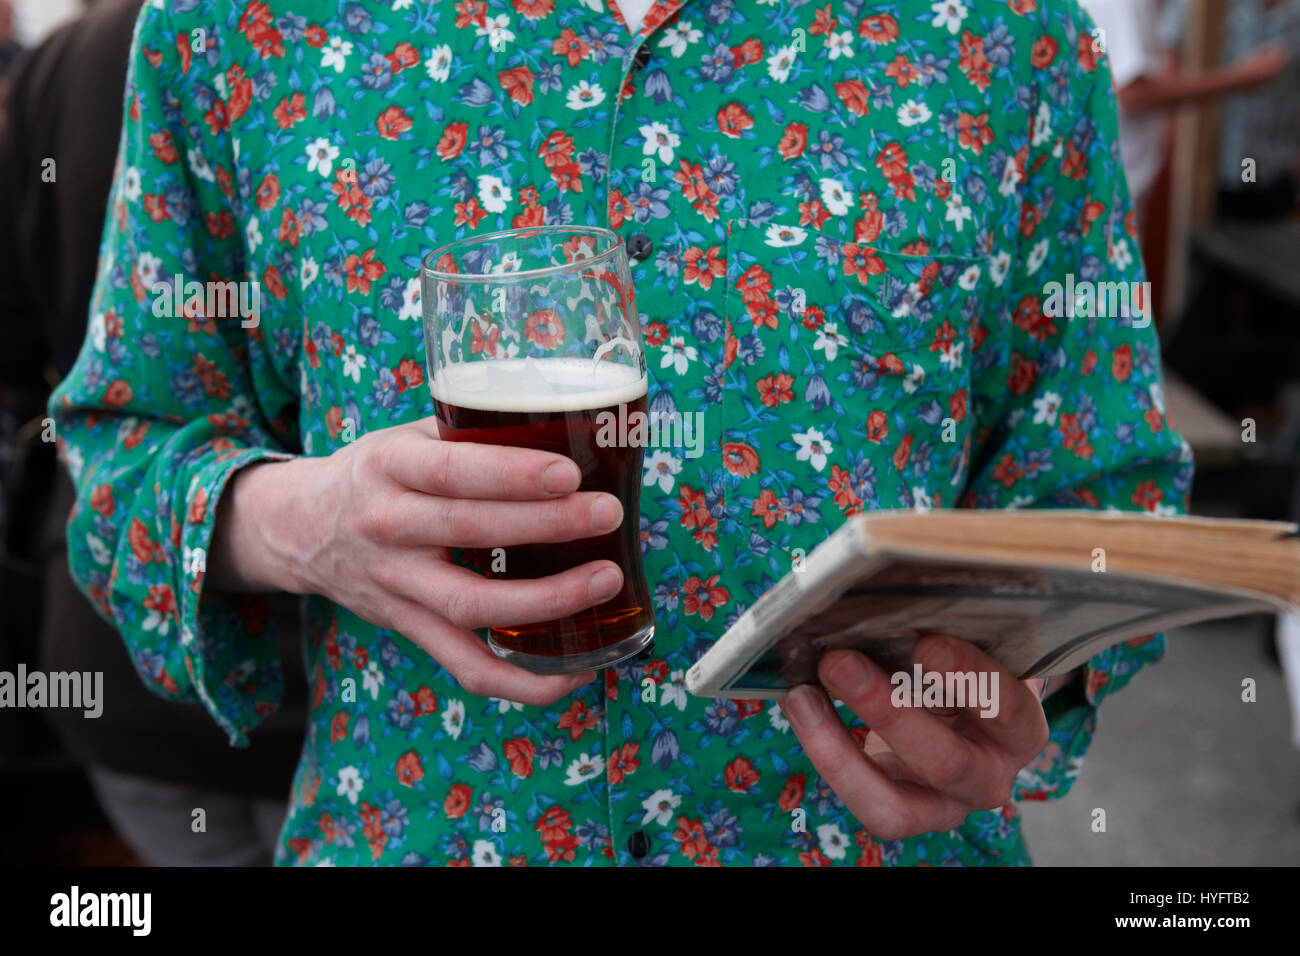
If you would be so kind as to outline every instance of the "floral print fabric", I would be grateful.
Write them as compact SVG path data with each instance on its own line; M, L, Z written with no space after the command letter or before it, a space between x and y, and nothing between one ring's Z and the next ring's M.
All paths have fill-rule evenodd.
M120 156L88 337L77 366L50 403L80 498L69 526L70 561L80 585L121 630L142 676L158 693L202 702L237 744L277 703L282 679L262 600L206 593L202 570L222 489L236 469L264 458L328 454L359 434L431 415L420 320L418 261L431 248L473 233L539 224L608 225L629 240L655 411L704 414L704 454L648 448L639 528L658 622L653 653L544 709L471 696L415 645L315 596L303 599L312 718L277 856L281 864L873 865L1028 862L1015 805L971 815L960 829L890 843L873 839L814 770L774 702L692 699L682 675L756 598L848 516L871 508L1060 507L1179 510L1191 485L1191 455L1165 415L1154 329L1131 315L1053 317L1044 288L1051 281L1133 283L1144 278L1119 152L1109 65L1077 3L1034 0L846 0L657 0L634 36L611 0L461 0L369 2L175 0L143 9L133 47ZM1052 742L1017 778L1016 799L1044 799L1068 791L1095 726L1097 703L1164 650L1161 637L1111 648L1088 665L1084 692L1048 699ZM259 322L212 314L187 295L177 316L157 307L178 282L258 281Z

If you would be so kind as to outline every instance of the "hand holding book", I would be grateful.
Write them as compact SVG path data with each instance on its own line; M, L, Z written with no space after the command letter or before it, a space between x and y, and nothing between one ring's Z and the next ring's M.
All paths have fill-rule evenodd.
M940 675L926 682L934 686L971 688L970 675L984 675L984 687L995 689L995 701L984 695L967 696L959 707L951 696L941 700L939 707L898 705L900 682L865 655L850 649L830 651L820 659L817 670L820 685L802 684L786 694L781 706L814 766L851 813L878 839L886 841L957 828L971 812L1000 808L1010 800L1016 773L1040 752L1048 740L1048 726L1039 697L1043 679L1018 680L1012 672L970 643L932 634L916 642L911 655L913 666L926 675ZM871 729L861 746L843 722L830 701L838 698Z

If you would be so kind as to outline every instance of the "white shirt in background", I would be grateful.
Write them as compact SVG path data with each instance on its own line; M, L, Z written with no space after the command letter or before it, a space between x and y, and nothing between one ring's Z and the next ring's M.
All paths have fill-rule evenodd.
M647 13L653 4L654 0L615 0L631 34L636 34Z

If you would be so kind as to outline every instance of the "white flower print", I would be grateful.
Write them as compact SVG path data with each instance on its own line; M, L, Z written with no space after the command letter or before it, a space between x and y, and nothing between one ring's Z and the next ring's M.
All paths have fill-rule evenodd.
M849 839L836 823L828 823L818 826L816 831L819 843L821 854L825 857L832 860L840 860L846 857L849 844Z
M605 769L605 761L603 756L599 754L589 754L583 753L567 767L565 785L576 786L601 775Z
M1061 406L1062 398L1058 393L1047 391L1035 398L1032 403L1035 413L1032 420L1034 424L1039 425L1045 424L1051 427L1055 427L1058 414Z
M969 12L965 4L957 0L938 0L930 5L935 16L930 25L937 28L946 29L955 37L960 30L963 22Z
M486 174L482 174L477 177L479 203L490 213L500 213L505 211L508 202L513 198L512 191L500 178Z
M129 166L126 170L123 177L123 196L126 201L133 203L138 201L142 192L140 172L135 166Z
M697 359L699 353L695 347L686 345L684 336L675 336L670 338L664 349L664 353L660 365L660 369L673 368L678 375L686 374L691 363Z
M815 469L820 472L826 467L828 454L832 453L834 449L832 445L818 429L810 429L804 433L794 433L792 437L798 447L795 460L802 461L809 461Z
M439 83L445 82L449 78L453 59L450 47L444 44L433 48L425 64L426 71L430 79Z
M643 149L643 155L648 156L657 155L660 162L667 164L673 163L674 151L681 143L680 136L670 130L666 123L660 121L640 126L639 131L646 140Z
M829 60L835 60L842 56L849 58L854 57L854 51L851 45L854 35L848 30L827 34L825 40Z
M914 99L910 99L898 108L897 115L899 123L906 127L911 127L928 122L932 117L932 113L924 103Z
M780 83L787 82L796 61L796 54L792 47L787 45L778 48L766 60L768 76L774 81Z
M699 41L703 35L701 31L694 28L690 22L680 21L665 29L664 33L659 42L659 47L667 47L674 58L680 58L687 50L688 46Z
M646 456L643 461L644 476L642 484L646 487L651 487L657 484L662 493L671 493L675 483L675 476L681 472L682 462L676 457L661 449L657 449L651 454Z
M330 178L333 166L333 161L339 157L339 148L331 144L327 138L320 137L308 144L306 151L308 158L307 172L317 172L324 178Z
M449 700L442 713L442 720L444 731L454 740L458 740L464 728L465 707L464 702L458 699Z
M479 839L474 842L472 850L472 867L502 867L502 859L496 847L491 841Z
M671 821L674 812L680 805L683 799L678 795L674 794L671 790L661 789L650 794L641 804L646 812L642 819L642 826L648 825L652 822L660 826L665 826Z
M359 768L355 766L350 765L340 768L338 776L339 780L336 793L340 796L345 796L353 806L357 805L360 792L363 785Z
M821 178L819 182L821 202L832 215L841 216L847 214L850 208L851 193L837 180L832 178Z
M413 320L421 319L421 285L419 276L414 276L408 280L403 295L402 305L398 313L398 321Z
M817 335L814 344L814 350L824 351L828 361L832 362L836 359L839 347L848 345L849 339L838 331L837 323L828 322L822 325L817 331Z
M300 280L301 288L304 290L316 279L319 273L319 267L317 262L310 256L303 260L300 269Z
M353 52L353 44L339 36L331 36L328 41L322 48L321 68L333 68L337 73L341 73L345 70L347 63L347 57Z
M778 248L796 246L802 243L807 238L807 231L800 227L775 224L770 224L765 231L765 245Z
M593 108L605 100L605 94L602 88L597 84L591 84L588 80L583 80L569 90L566 96L566 105L571 109L576 110Z

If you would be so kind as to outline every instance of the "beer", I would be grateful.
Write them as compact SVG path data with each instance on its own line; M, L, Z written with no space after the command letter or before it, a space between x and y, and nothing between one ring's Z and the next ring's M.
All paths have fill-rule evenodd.
M490 641L497 653L539 673L569 672L607 665L639 652L653 637L654 617L642 567L638 518L643 448L609 440L612 430L607 423L646 415L648 386L642 372L631 366L587 358L496 359L449 365L440 369L430 383L441 435L446 440L533 448L558 453L575 461L582 474L580 490L608 492L624 505L624 521L614 533L566 542L478 550L471 559L488 577L509 580L539 578L603 558L619 565L625 575L622 589L612 600L561 620L490 629Z

